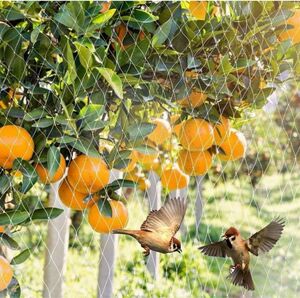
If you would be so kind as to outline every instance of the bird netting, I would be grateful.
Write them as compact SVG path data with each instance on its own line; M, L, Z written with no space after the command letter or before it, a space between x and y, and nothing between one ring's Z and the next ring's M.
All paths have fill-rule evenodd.
M299 290L298 256L300 191L299 186L299 116L300 100L298 80L299 71L300 11L298 2L258 1L241 2L229 1L1 1L0 7L0 296L23 297L296 297ZM235 250L235 237L248 238L275 219L281 224L283 218L286 225L280 240L276 229L260 237L269 241L262 244L254 237L248 248L257 240L261 250L273 249L265 255L251 255L250 267L255 287L255 292L247 291L244 280L235 285L229 279L231 259L207 257L197 248L220 240L228 228L234 227L240 231L229 235L222 243ZM231 272L244 267L244 258Z

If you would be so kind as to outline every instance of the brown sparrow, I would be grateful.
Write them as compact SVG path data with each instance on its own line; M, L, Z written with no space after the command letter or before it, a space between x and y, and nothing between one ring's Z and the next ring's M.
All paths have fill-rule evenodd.
M261 230L254 234L248 239L244 240L237 229L233 227L229 228L222 237L226 238L224 240L200 247L199 248L204 255L216 257L231 257L235 265L230 267L230 273L228 277L234 285L242 286L248 290L253 290L255 289L249 267L250 259L249 251L256 256L266 252L270 251L279 239L285 226L285 222L282 218L277 218Z
M179 198L174 198L167 201L164 206L158 210L152 210L144 222L141 226L140 230L114 230L113 234L121 234L130 235L138 241L145 250L143 255L148 256L151 250L162 253L171 253L176 251L182 253L180 241L174 237L174 236L179 229L185 215L187 205L186 201Z

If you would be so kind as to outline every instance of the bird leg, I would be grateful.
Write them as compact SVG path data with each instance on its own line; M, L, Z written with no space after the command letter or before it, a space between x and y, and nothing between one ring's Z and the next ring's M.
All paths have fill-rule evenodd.
M142 247L142 249L143 247L145 251L143 253L145 257L149 256L150 252L150 251L149 247L145 245L141 245Z

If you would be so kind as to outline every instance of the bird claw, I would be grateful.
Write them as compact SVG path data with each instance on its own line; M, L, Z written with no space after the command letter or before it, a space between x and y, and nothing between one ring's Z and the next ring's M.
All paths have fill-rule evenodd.
M145 257L149 256L150 252L150 249L148 247L142 246L144 249L143 253L144 257Z

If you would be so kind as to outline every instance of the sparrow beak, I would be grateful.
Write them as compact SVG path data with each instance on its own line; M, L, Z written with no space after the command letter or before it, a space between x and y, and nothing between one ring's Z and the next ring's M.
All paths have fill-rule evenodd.
M177 252L181 254L182 253L182 249L180 248L176 250L178 251Z
M220 237L225 238L226 238L226 235L224 234Z

